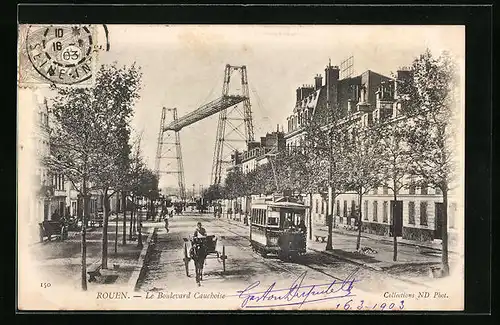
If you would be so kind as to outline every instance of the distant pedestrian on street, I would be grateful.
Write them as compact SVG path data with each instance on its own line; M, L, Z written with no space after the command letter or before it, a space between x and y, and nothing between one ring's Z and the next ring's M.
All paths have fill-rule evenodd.
M165 224L165 228L168 234L169 230L169 220L168 216L165 216L164 220Z

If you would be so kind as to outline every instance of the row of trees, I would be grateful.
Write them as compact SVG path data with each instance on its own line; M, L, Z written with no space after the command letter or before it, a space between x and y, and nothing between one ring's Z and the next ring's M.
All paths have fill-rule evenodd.
M429 186L440 189L444 205L442 231L443 248L442 253L443 274L448 274L447 202L449 193L456 172L454 159L455 154L453 138L456 134L453 121L457 101L457 65L447 52L435 58L429 50L413 61L408 78L397 80L397 102L401 104L398 117L385 119L363 127L351 125L335 106L330 109L316 109L319 113L305 125L303 145L281 152L270 158L270 165L259 166L247 175L238 170L230 172L223 187L211 186L204 195L210 199L224 197L229 199L256 194L265 194L286 190L303 194L322 193L328 200L328 226L329 232L326 250L332 249L333 203L338 195L348 192L358 194L358 234L356 249L360 248L362 224L362 199L368 192L383 185L392 191L394 200L397 201L400 190L408 186ZM397 238L394 230L394 260L397 260Z
M129 239L132 239L133 222L138 224L138 245L142 247L141 216L135 209L140 197L152 197L158 190L158 180L155 174L147 168L140 154L140 137L134 144L131 140L132 129L130 124L134 105L139 96L142 73L134 64L128 67L119 67L114 63L110 65L102 65L95 77L95 84L88 88L53 86L56 95L50 100L50 109L53 117L50 136L50 154L43 160L50 172L65 176L83 199L83 213L81 243L82 256L81 281L82 289L87 290L86 271L86 227L89 216L89 200L91 195L97 192L101 194L103 199L102 268L108 268L108 232L110 209L110 197L115 194L122 197L123 202L131 201L133 207L130 222ZM122 245L126 245L126 212L124 208Z

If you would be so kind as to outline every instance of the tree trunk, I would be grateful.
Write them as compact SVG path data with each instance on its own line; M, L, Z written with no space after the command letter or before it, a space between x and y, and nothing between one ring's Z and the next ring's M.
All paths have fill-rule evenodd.
M122 197L123 205L122 203L123 209L123 218L122 241L122 245L126 245L126 211L127 207L126 200L126 193L124 192L122 192Z
M86 186L87 186L85 178L84 177L83 182L82 190L83 196L83 214L82 218L81 241L81 286L83 291L87 291L87 280L86 253L86 223L88 211L88 199L87 190Z
M138 210L137 201L138 203L138 198L136 197L134 197L134 206L133 211L134 209L133 227L132 231L133 231L134 238L137 233L137 226Z
M312 200L312 193L313 192L309 193L309 239L312 240L313 233L312 230L312 205L313 207Z
M118 234L118 228L119 222L118 218L119 210L119 196L120 198L119 192L116 192L116 213L115 228L115 232L114 249L114 253L117 254L117 250Z
M329 186L328 189L328 198L327 215L328 235L327 239L326 250L329 251L333 250L332 240L333 232L333 219L332 206L333 194L333 190L331 186Z
M131 196L131 211L129 229L129 240L132 240L133 238L133 229L134 211L134 198L135 197Z
M443 197L443 209L442 214L443 212L442 227L442 276L448 276L449 274L448 248L448 231L447 227L448 221L448 188L442 189Z
M360 248L361 235L362 223L362 190L360 190L359 195L359 209L358 228L358 233L356 245L356 250L359 250Z
M397 261L397 239L396 230L395 228L396 224L394 214L394 209L392 209L392 214L393 238L393 261ZM394 202L398 201L397 200L396 184L394 184L394 190L393 188L394 198Z
M104 212L103 219L103 224L102 245L102 269L107 269L108 267L107 263L108 261L108 234L109 212L109 197L106 189L104 192L103 199L104 203L103 214Z
M138 238L137 246L138 248L142 248L143 247L142 238L142 216L140 211L138 211L137 214L137 222Z

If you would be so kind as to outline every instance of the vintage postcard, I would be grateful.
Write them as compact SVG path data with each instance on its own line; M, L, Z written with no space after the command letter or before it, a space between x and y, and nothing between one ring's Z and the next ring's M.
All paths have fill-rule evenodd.
M464 310L464 156L465 26L287 25L46 25L18 25L18 140L17 273L18 309L23 310L247 310L403 311Z

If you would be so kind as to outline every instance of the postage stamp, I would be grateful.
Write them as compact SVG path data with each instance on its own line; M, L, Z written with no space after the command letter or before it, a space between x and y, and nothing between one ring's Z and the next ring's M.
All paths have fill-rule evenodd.
M98 28L92 25L19 25L19 64L18 77L20 86L39 86L55 84L59 85L88 86L92 84L92 78L95 74L97 63L98 53L102 48L102 43L99 43Z
M278 310L400 311L463 310L464 304L464 166L465 30L464 26L229 25L20 25L19 43L18 152L18 305L20 310Z

